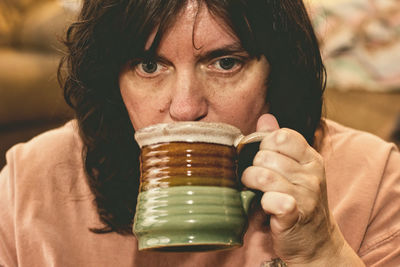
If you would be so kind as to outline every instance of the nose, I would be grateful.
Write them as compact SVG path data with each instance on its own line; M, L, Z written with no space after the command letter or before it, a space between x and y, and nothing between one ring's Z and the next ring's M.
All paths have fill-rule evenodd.
M197 77L195 73L191 73L190 71L185 71L185 72L177 74L173 87L169 109L169 113L173 121L198 121L202 119L207 116L208 111L208 107L206 93L205 88L201 80Z

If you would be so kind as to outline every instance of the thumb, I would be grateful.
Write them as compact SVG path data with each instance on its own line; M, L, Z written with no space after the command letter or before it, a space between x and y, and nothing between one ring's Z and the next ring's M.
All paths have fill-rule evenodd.
M275 117L271 114L267 113L268 114L263 114L258 120L256 130L258 132L268 132L276 130L280 128L278 123Z

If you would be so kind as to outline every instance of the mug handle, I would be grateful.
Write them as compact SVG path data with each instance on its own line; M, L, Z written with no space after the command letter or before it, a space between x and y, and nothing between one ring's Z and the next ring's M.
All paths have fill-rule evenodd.
M270 133L268 132L254 132L254 133L247 135L241 135L236 138L234 142L234 146L236 147L237 154L239 154L244 145L256 142L261 142L263 138L267 136Z
M235 140L234 145L236 148L237 155L239 155L243 147L247 144L263 141L261 140L270 133L267 132L255 132L247 136L242 135L238 136ZM240 193L243 209L246 215L248 215L251 204L256 194L254 191L248 190L244 189L246 190L241 191Z

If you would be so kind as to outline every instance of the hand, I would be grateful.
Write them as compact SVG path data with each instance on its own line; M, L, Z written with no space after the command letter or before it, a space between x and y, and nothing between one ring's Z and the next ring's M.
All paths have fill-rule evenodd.
M361 262L357 256L351 251L340 232L338 227L328 207L326 184L323 157L309 145L302 135L293 130L285 128L280 129L276 120L271 114L265 114L258 119L257 132L271 132L262 141L258 152L253 161L253 166L247 168L242 175L242 182L246 187L262 191L261 206L265 213L270 215L270 229L272 237L274 250L281 259L291 266L297 264L306 264L310 266L314 263L333 262L342 252L344 247L349 248L352 255L357 257L357 262Z

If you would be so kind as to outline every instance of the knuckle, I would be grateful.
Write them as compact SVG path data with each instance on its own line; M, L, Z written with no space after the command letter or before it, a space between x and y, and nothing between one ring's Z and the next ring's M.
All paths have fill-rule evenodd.
M248 167L243 173L241 179L243 184L252 188L261 188L267 185L273 181L273 177L272 176L268 170L263 168L251 166L252 167Z
M306 140L303 136L303 135L296 131L292 129L288 128L281 128L282 132L285 132L287 138L288 137L293 138L300 142L307 144L308 144Z
M278 145L280 145L286 142L287 142L290 133L289 133L288 129L284 128L281 129L276 131L274 137L274 142Z
M257 181L260 186L264 186L272 183L274 179L270 172L268 170L264 169L260 171L258 177L257 176Z

